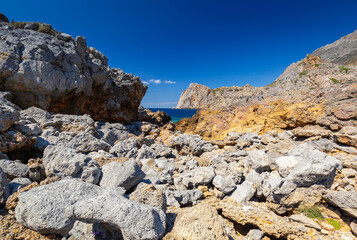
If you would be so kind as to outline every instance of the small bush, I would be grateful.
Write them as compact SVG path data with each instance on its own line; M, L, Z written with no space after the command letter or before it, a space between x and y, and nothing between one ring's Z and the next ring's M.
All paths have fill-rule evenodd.
M51 25L43 25L39 28L38 32L48 34L54 36L56 36L56 32L53 30Z
M350 70L352 70L346 66L339 66L339 68L341 72L345 71L346 73Z
M340 222L332 218L327 218L326 221L336 229L334 230L338 230L341 229L341 225Z
M330 78L331 81L335 84L340 84L342 83L338 80L334 78Z
M25 27L27 23L25 22L11 22L11 25L16 29L24 29L24 27Z
M299 73L299 75L300 77L308 74L308 71L307 70L303 70L303 71Z
M313 207L306 207L298 208L297 211L304 214L306 216L310 218L315 219L323 220L324 218L320 209L316 206L311 206Z
M322 64L314 64L315 67L318 67Z

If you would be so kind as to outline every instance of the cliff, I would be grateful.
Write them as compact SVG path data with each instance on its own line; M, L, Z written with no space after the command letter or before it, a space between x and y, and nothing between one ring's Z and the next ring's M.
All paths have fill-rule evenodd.
M201 134L206 137L215 138L223 138L229 131L257 131L261 133L272 130L292 129L310 124L316 124L336 131L345 126L356 125L357 108L355 107L357 102L357 67L355 66L357 54L356 47L357 42L356 37L357 31L333 43L319 49L300 61L292 64L272 83L263 87L253 87L249 85L242 87L225 87L214 89L207 89L196 97L197 85L191 85L185 92L179 102L178 107L186 106L198 107L203 110L199 111L192 119L186 119L178 123L177 130ZM208 97L199 102L197 100L202 99L204 94Z
M90 114L95 120L128 123L138 119L138 108L148 86L144 86L140 78L126 73L120 69L109 67L107 58L100 52L92 47L88 47L85 38L81 36L74 38L67 34L58 32L49 25L42 23L27 23L17 22L9 23L0 21L0 91L10 91L14 97L13 102L23 109L34 106L56 113L77 114Z

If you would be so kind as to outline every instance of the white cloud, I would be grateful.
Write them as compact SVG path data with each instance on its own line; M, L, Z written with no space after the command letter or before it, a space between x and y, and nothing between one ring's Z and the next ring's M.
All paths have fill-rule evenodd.
M150 79L149 82L151 82L155 84L161 84L162 82L162 80L158 79Z
M176 84L176 82L168 80L163 82L167 83L165 84Z
M143 83L144 84L149 85L150 83L146 81L142 81Z

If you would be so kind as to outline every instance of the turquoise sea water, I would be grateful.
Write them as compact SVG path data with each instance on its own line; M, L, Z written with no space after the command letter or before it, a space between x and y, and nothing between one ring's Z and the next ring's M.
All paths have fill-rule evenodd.
M160 110L160 111L164 111L166 113L171 117L172 121L172 122L176 123L177 122L183 118L186 118L191 117L195 114L197 110L195 109L181 109L163 108L149 108L150 110L154 112Z

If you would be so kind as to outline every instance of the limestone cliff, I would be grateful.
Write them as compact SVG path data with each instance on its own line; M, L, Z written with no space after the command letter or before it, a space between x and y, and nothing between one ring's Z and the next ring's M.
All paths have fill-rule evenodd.
M45 110L57 113L76 114L90 114L95 120L127 123L137 120L138 108L147 88L138 77L126 73L120 69L108 67L108 60L102 53L95 49L87 46L86 39L80 36L74 38L70 35L58 32L49 25L41 23L27 23L17 22L9 23L0 21L0 91L10 91L14 97L12 102L24 109L33 106L39 107Z
M195 97L195 85L191 85L185 92L179 102L178 107L199 106L201 110L191 119L185 119L177 124L178 130L201 134L206 137L217 138L223 138L229 131L257 131L262 133L271 130L291 129L309 124L317 124L335 131L339 130L342 126L356 125L357 113L357 68L354 64L357 57L356 45L357 46L356 31L334 43L321 48L312 53L316 55L321 53L321 57L309 55L301 61L292 64L272 83L264 87L253 87L249 85L242 87L225 87L214 89L204 89L207 93L207 98L198 103L197 100L202 99L203 93L199 97Z

